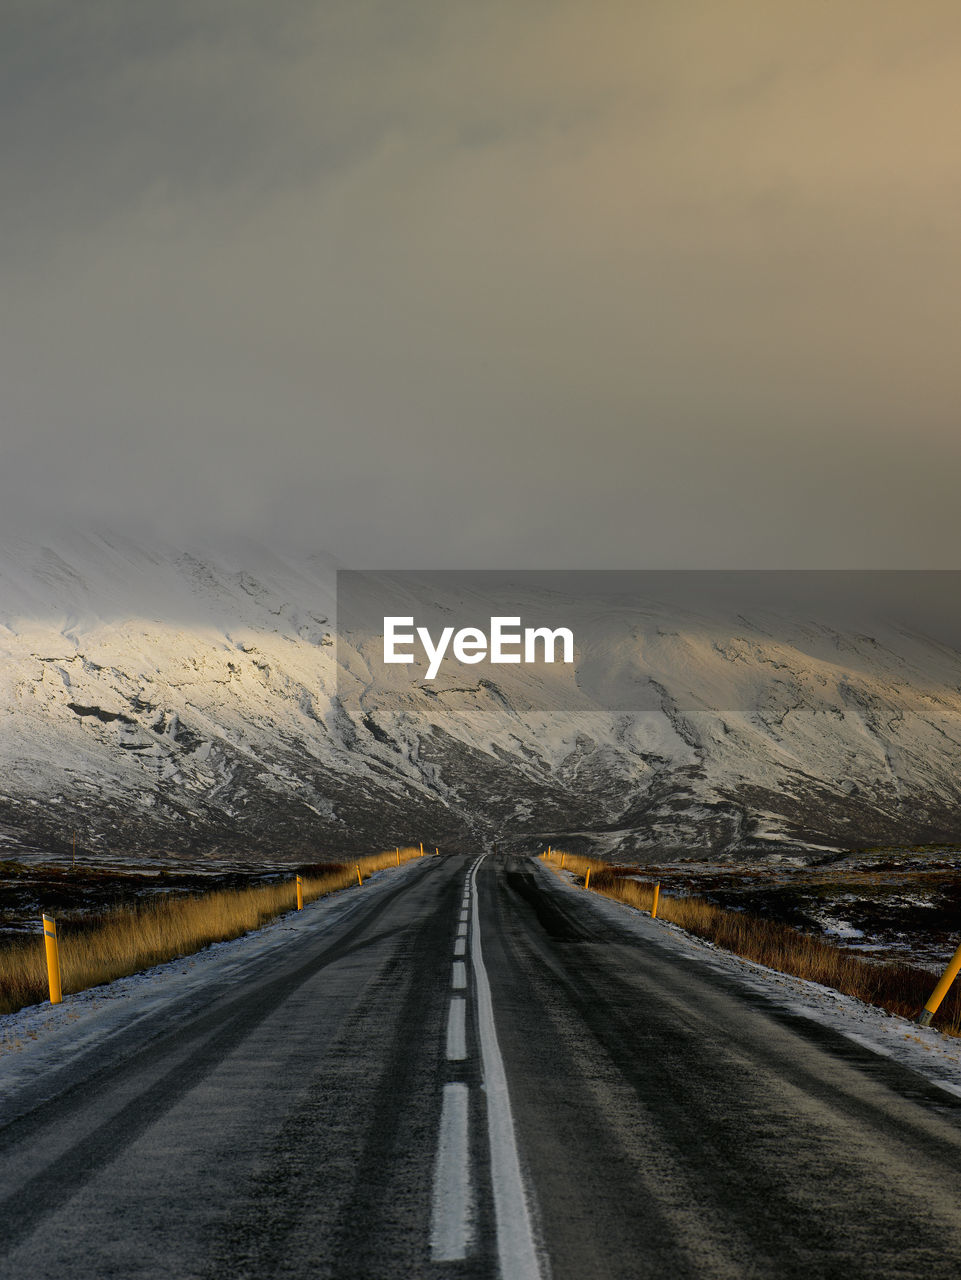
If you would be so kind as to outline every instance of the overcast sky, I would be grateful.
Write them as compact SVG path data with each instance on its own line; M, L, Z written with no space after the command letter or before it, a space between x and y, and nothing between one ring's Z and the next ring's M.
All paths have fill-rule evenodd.
M872 0L544 0L337 0L0 0L0 290L0 526L17 529L61 519L183 536L238 533L325 549L351 566L958 567L961 471L961 6Z

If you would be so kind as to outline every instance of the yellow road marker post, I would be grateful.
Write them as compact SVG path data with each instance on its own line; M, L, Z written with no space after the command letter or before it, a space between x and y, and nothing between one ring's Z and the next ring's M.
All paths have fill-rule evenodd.
M42 918L49 987L50 1003L55 1004L62 1002L61 980L57 932L55 920L43 913Z
M362 886L363 882L360 869L359 864L355 864L357 875L359 885Z
M653 892L653 899L651 913L651 917L652 919L656 918L659 900L660 886L659 882L655 884Z
M424 847L423 842L420 842L420 857L426 856L424 854Z
M939 1007L958 973L961 968L961 945L959 945L937 985L926 1003L917 1020L920 1025L929 1026L933 1016Z
M399 847L395 847L396 859L396 865L400 866Z
M435 856L439 856L439 847L435 847Z
M296 910L303 910L303 885L301 875L296 875Z
M588 868L585 879L585 890L589 888L590 879L591 873L591 868Z
M565 865L566 853L562 853L561 858L561 864L560 862L561 869L564 869Z

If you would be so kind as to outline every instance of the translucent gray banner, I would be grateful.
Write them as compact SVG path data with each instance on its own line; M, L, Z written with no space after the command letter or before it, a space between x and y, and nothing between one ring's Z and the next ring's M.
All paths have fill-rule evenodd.
M449 710L477 716L493 698L517 713L582 711L589 707L632 712L663 709L666 688L685 687L687 705L715 712L756 707L760 679L766 688L788 686L802 664L806 681L830 681L867 666L895 681L900 668L913 683L924 682L926 667L961 651L961 571L339 571L337 612L338 696L363 701L385 693L411 700L435 699Z

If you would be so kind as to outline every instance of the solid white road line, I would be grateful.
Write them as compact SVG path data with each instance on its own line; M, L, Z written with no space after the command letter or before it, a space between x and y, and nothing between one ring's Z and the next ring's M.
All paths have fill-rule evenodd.
M452 968L452 986L455 990L466 989L466 966L464 961L454 961Z
M475 983L482 1066L487 1098L487 1113L499 1263L502 1280L542 1280L542 1268L534 1242L528 1199L521 1173L505 1070L497 1039L489 981L483 960L476 883L477 870L482 858L472 868L473 903L471 937L472 965Z
M465 1022L466 1000L462 997L453 997L450 1002L447 1030L447 1037L446 1056L449 1061L462 1061L466 1059L466 1037Z
M472 1240L472 1200L468 1151L468 1111L469 1093L467 1085L460 1083L449 1083L444 1086L440 1126L435 1164L430 1245L432 1260L436 1262L459 1260L467 1256Z
M455 940L454 951L454 956L464 956L466 951L466 937L460 936Z

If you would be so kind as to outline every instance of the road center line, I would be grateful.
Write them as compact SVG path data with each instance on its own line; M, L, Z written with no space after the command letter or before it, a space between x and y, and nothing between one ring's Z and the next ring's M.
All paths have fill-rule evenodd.
M455 941L454 950L454 956L464 956L466 951L466 938L462 936L458 936Z
M447 1029L447 1035L446 1056L449 1061L463 1061L467 1058L466 1045L466 1026L465 1021L466 1001L465 997L452 997L450 1002Z
M466 989L466 964L462 961L454 961L452 968L452 986L455 990Z
M435 1164L430 1245L432 1260L436 1262L460 1260L466 1258L472 1241L472 1196L470 1178L468 1141L468 1111L469 1093L467 1085L460 1083L449 1083L444 1086L440 1126Z
M471 872L473 899L471 930L472 965L476 992L479 1038L486 1094L492 1181L501 1280L542 1280L542 1269L534 1242L527 1192L522 1178L504 1065L497 1039L489 981L482 953L476 877L482 857L475 862Z

